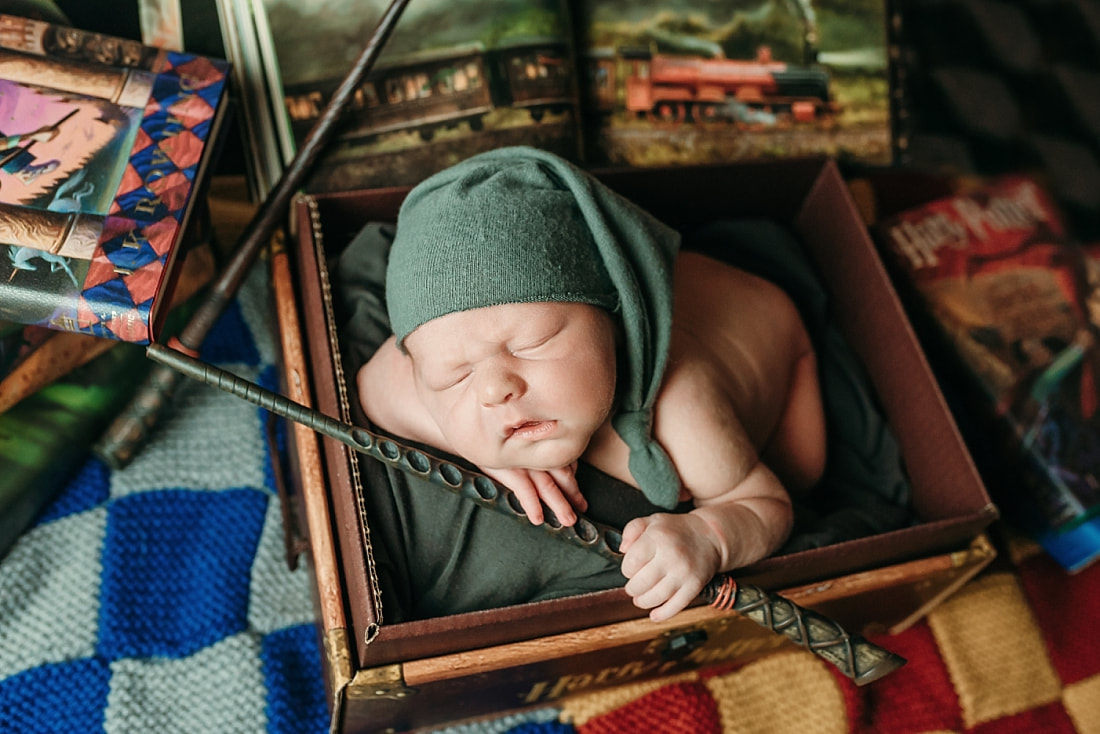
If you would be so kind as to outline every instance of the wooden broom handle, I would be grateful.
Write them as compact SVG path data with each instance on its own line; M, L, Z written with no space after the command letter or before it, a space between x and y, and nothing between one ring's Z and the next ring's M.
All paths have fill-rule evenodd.
M302 185L321 152L333 136L338 122L354 98L355 92L375 63L409 0L392 0L352 67L335 91L308 135L242 233L232 256L174 342L175 347L189 354L196 354L209 331L237 292L262 248L268 244L273 234L284 218L292 198ZM180 380L179 372L158 364L153 369L130 403L111 424L94 447L94 452L106 463L114 469L124 468L141 449L168 406Z

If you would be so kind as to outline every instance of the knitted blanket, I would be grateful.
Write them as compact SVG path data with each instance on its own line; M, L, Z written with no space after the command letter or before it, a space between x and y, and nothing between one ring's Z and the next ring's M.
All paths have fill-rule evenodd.
M0 733L113 732L301 733L327 730L327 715L308 571L289 572L285 560L280 511L265 434L266 412L212 388L185 379L177 393L171 415L157 429L148 446L124 470L112 471L93 457L0 562ZM275 350L264 276L257 267L202 347L202 358L270 388L276 388Z

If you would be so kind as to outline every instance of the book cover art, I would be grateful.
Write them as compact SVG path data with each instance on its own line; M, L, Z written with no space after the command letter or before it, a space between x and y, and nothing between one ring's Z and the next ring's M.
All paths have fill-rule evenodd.
M676 165L722 160L818 155L875 164L889 163L894 157L888 54L889 43L886 4L877 0L798 0L770 3L746 3L741 0L679 0L672 2L605 0L573 0L583 108L585 158L589 165Z
M140 44L12 16L0 17L0 319L140 343L150 342L158 325L160 301L214 143L224 107L228 68L225 61L144 47Z
M412 184L475 153L505 145L532 144L576 160L579 148L577 100L568 11L564 0L425 0L408 5L374 66L358 89L332 141L313 167L305 188L312 193ZM318 120L388 6L383 0L319 3L282 0L221 0L224 41L239 77L252 142L253 176L259 179L258 194L268 192Z
M893 260L920 297L920 302L977 386L986 412L1003 428L1005 456L1000 460L1019 469L1002 492L1008 515L1024 523L1066 568L1077 569L1100 556L1097 531L1100 509L1100 265L1068 236L1052 200L1036 181L1024 176L1007 176L970 191L938 200L902 213L877 225L878 234Z

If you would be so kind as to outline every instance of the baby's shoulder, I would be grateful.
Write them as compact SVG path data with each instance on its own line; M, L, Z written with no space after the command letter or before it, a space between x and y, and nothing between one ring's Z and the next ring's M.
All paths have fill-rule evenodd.
M728 316L731 323L744 323L746 314L769 313L773 319L798 320L797 312L788 294L776 284L760 276L700 253L686 251L679 254L676 265L674 287L676 309L682 312L706 312Z

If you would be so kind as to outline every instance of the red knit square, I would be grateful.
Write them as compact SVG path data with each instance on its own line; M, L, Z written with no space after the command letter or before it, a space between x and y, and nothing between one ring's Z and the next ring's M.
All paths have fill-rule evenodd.
M666 685L606 714L594 718L577 728L578 734L638 734L642 732L659 732L663 734L721 734L720 720L716 704L708 688L700 682L689 681Z
M1100 634L1096 633L1097 612L1100 608L1100 564L1095 564L1071 575L1066 572L1044 553L1025 560L1019 567L1021 584L1032 608L1042 635L1046 643L1051 663L1065 686L1100 673Z
M852 722L852 730L870 733L881 732L900 734L934 731L961 731L963 727L958 699L934 637L926 622L922 621L899 635L874 639L876 643L906 658L908 663L885 677L862 688L866 698L866 709L869 717L862 722Z

